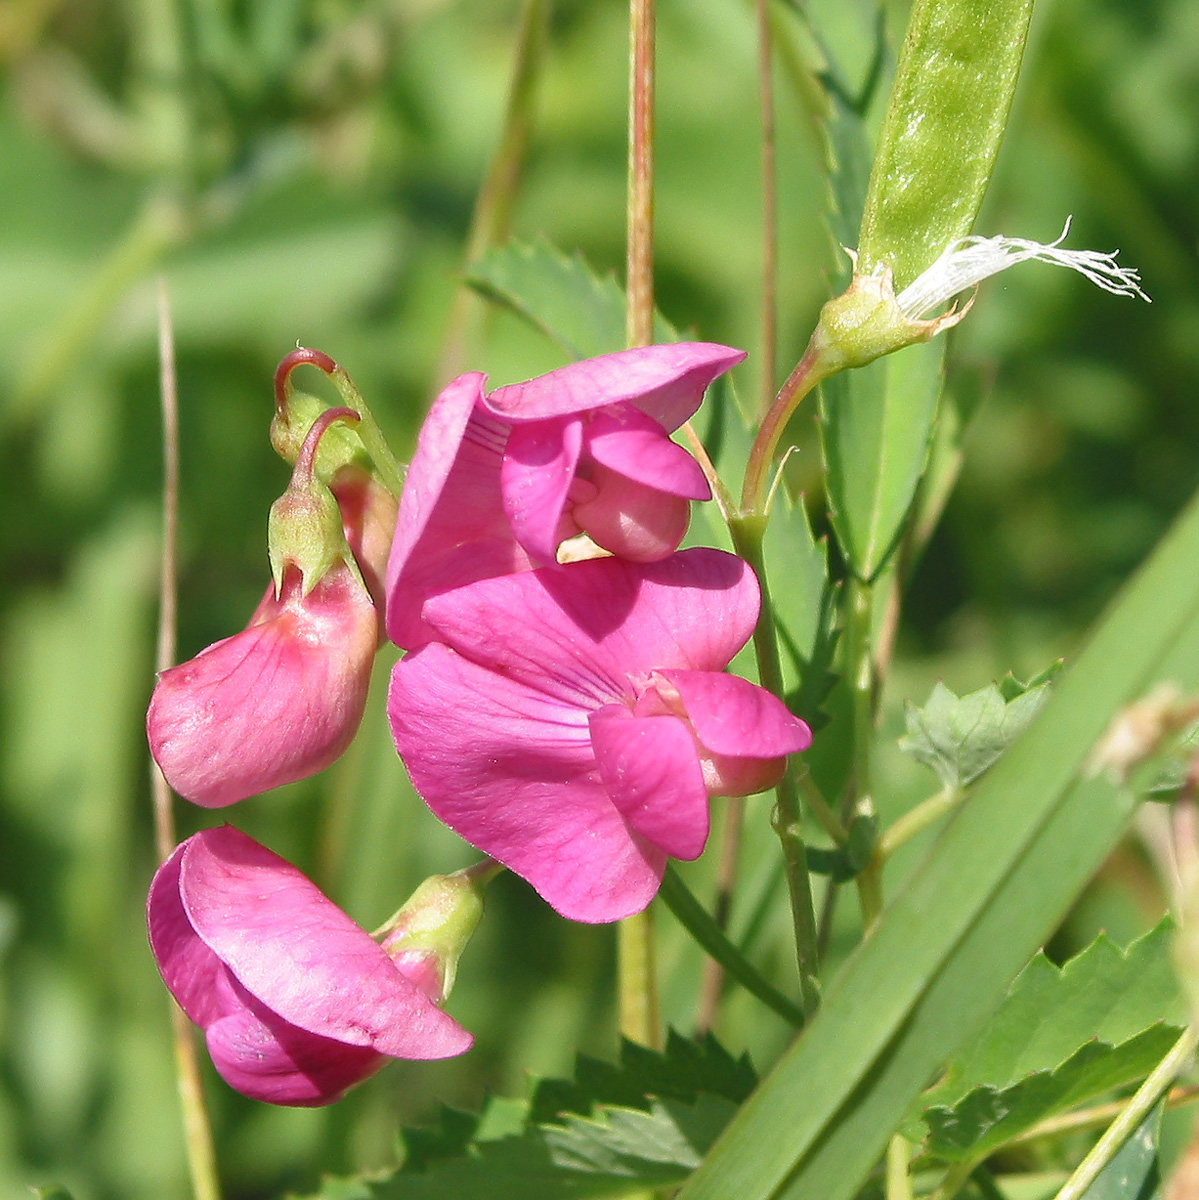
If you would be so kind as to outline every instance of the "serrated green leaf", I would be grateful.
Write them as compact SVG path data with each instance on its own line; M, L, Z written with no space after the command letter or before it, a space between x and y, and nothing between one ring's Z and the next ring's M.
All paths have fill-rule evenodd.
M1083 1195L1082 1200L1154 1200L1159 1194L1160 1180L1160 1166L1158 1154L1162 1106L1158 1105L1149 1114L1139 1127L1110 1160Z
M1171 923L1166 921L1122 951L1103 935L1058 970L1040 952L1015 981L1003 1005L963 1055L951 1061L943 1081L920 1098L916 1106L929 1130L928 1150L945 1160L980 1159L1039 1121L1148 1074L1176 1041L1183 1018L1183 1003L1170 958Z
M637 1188L673 1185L687 1178L758 1079L746 1055L734 1058L711 1034L694 1041L670 1030L664 1050L657 1051L624 1040L618 1065L579 1055L574 1080L541 1080L528 1103L492 1097L480 1116L442 1106L435 1128L402 1132L406 1155L401 1169L386 1176L323 1180L322 1190L308 1200L564 1200L571 1198L619 1196Z
M580 255L567 256L543 240L528 244L513 242L492 249L470 268L465 281L482 295L513 310L544 333L574 359L582 359L622 350L626 344L624 291L612 274L598 276ZM655 315L654 340L665 343L680 340L677 331L659 314Z
M733 1057L711 1033L696 1042L669 1030L665 1049L658 1052L623 1039L619 1066L581 1055L577 1057L574 1081L538 1080L531 1100L529 1118L534 1124L556 1121L564 1114L588 1115L598 1103L648 1109L654 1096L691 1102L706 1092L740 1104L752 1090L758 1079L747 1056Z
M309 1200L488 1200L570 1200L621 1196L639 1188L670 1186L681 1182L697 1167L708 1148L736 1110L734 1102L707 1093L691 1104L669 1099L652 1101L648 1111L599 1105L590 1119L568 1114L559 1125L533 1126L518 1136L474 1143L467 1155L436 1161L418 1173L403 1169L383 1181L327 1180L321 1192Z
M921 709L908 702L905 706L905 735L898 740L899 748L934 771L946 787L963 788L975 780L995 762L1027 727L1043 706L1049 695L1049 677L1023 686L1010 675L999 684L993 684L960 697L939 682L935 685L928 701Z

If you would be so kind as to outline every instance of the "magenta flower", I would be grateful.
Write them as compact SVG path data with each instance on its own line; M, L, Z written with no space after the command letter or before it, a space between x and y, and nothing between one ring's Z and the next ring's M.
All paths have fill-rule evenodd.
M582 532L617 556L634 561L658 561L677 549L689 522L690 500L709 498L710 490L699 464L668 436L696 411L711 380L743 359L744 352L710 343L678 343L629 350L579 362L523 383L484 393L485 375L464 374L442 390L424 424L401 497L399 521L388 567L388 634L400 647L417 648L433 636L420 615L426 597L478 580L555 563L559 543Z
M643 909L656 892L667 856L690 860L701 853L709 830L708 797L751 794L779 780L788 754L810 745L810 730L767 691L723 671L754 630L759 604L758 582L745 562L721 551L693 548L651 565L604 558L483 580L427 599L423 614L437 640L406 656L393 671L388 708L393 735L415 786L436 815L470 842L528 880L553 907L568 918L594 922L615 920Z
M464 1053L472 1043L471 1035L437 1007L440 996L429 996L394 963L380 945L329 900L299 870L229 825L200 832L180 845L155 876L148 899L147 916L151 946L164 982L188 1017L202 1028L216 1069L233 1088L252 1098L281 1105L316 1106L335 1101L349 1088L375 1073L389 1058L436 1059Z
M271 584L246 629L159 675L146 718L150 749L170 785L185 798L206 807L222 807L258 793L311 775L333 763L347 748L362 718L377 640L378 618L370 596L344 561L327 572L307 595L303 595L300 571L288 568L278 598Z

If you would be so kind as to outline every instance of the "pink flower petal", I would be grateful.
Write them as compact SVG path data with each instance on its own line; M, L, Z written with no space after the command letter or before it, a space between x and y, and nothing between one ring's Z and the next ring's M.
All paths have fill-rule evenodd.
M414 785L435 815L475 846L526 879L558 912L571 919L589 922L612 921L642 910L657 891L666 856L628 829L597 776L587 724L587 710L471 662L437 642L403 658L393 671L387 709L395 741ZM521 625L533 623L537 617L522 613Z
M690 523L690 502L684 498L659 491L616 472L596 462L590 469L590 481L595 487L595 496L584 502L576 503L571 511L572 520L598 545L622 559L638 563L659 561L676 551Z
M709 830L708 800L695 742L684 721L674 716L636 717L623 705L608 705L590 715L591 739L602 780L619 812L634 830L671 857L690 861L702 852Z
M631 349L571 364L529 381L496 389L486 397L485 404L494 415L515 423L579 413L623 401L629 401L671 431L695 413L711 380L746 357L742 351L710 343L686 342Z
M598 462L625 476L660 492L696 500L708 500L711 496L710 486L700 466L686 449L672 441L661 424L628 403L594 413L586 427L586 452Z
M147 923L150 945L166 986L190 1020L203 1028L240 1007L232 995L224 966L214 952L199 938L188 919L179 894L180 861L188 843L179 846L155 874L147 900Z
M471 1046L472 1037L400 974L380 946L316 888L298 869L230 826L202 831L187 842L180 860L179 895L193 929L245 989L282 1020L312 1034L397 1057L428 1060L462 1053Z
M677 691L700 743L715 754L755 758L773 758L808 749L811 744L811 732L807 724L790 712L781 701L765 689L736 676L718 672L669 669L658 672Z
M574 418L542 421L513 428L508 437L500 475L504 510L516 539L532 559L543 565L555 564L557 546L561 540L578 532L577 528L562 528L563 514L582 447L582 421Z
M333 1103L349 1088L369 1077L388 1061L386 1057L373 1050L318 1036L284 1022L244 992L245 1005L210 1024L205 1030L207 1048L218 1071L230 1086L253 1099L279 1105L309 1107Z
M566 564L560 567L485 580L433 598L426 604L425 617L447 643L472 660L503 672L529 685L592 707L623 698L630 675L668 668L721 671L748 639L758 616L759 590L753 572L741 559L718 550L696 547L651 564L633 564L610 558Z
M333 568L306 597L300 595L298 572L288 572L280 599L269 589L250 626L160 675L147 713L147 733L152 753L172 787L190 801L208 807L223 807L246 797L314 774L334 762L352 741L363 712L377 640L377 614L369 596L344 564Z
M516 541L502 505L500 475L503 450L510 429L479 408L485 376L472 372L453 381L440 393L422 427L400 500L399 516L387 568L387 633L398 646L414 649L434 636L421 618L421 606L429 596L482 578L530 569L532 562Z

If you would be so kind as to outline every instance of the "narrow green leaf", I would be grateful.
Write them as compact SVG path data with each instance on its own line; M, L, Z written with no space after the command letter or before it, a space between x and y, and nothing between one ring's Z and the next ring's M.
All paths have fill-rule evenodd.
M817 730L829 720L820 707L838 678L831 670L838 635L836 600L839 589L829 576L827 542L814 539L802 500L794 503L781 488L773 505L765 537L768 588L780 642L788 705Z
M625 347L625 294L613 275L598 276L579 254L568 257L543 240L529 244L510 242L488 252L470 270L465 281L482 295L513 310L549 337L574 359L582 359L621 350ZM659 314L655 316L655 340L662 342L679 341L679 334Z
M942 783L948 787L963 788L975 780L1003 754L1031 722L1047 700L1050 684L1046 681L1017 693L1014 689L1019 683L1009 676L1000 684L993 684L960 697L938 681L927 703L920 709L908 702L905 706L905 734L898 743L900 749L936 772Z
M1154 1200L1158 1196L1161 1179L1158 1153L1162 1108L1158 1105L1108 1163L1083 1195L1082 1200Z
M884 263L893 270L897 292L932 263L949 244L968 234L981 204L1007 120L1021 64L1033 0L917 0L913 5L873 168L858 245L860 270L868 273Z
M768 1200L846 1200L861 1185L911 1102L948 1055L971 1036L1001 1001L1011 980L1049 933L1123 831L1134 801L1105 778L1080 778L1080 770L1117 709L1139 698L1160 678L1172 678L1185 688L1199 684L1199 502L1194 502L1122 595L1029 731L978 785L919 869L830 987L824 1007L738 1114L705 1162L680 1193L680 1200Z
M839 542L854 573L866 582L874 579L884 567L899 538L928 457L941 385L945 341L940 339L880 358L866 367L832 376L820 386L820 425L831 518Z

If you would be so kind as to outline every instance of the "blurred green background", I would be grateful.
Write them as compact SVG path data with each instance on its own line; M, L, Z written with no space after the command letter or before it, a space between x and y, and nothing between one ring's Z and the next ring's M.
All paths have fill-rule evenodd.
M169 1200L186 1194L164 994L144 942L142 903L153 865L142 716L151 685L161 501L154 278L165 271L175 318L182 412L180 658L241 627L265 586L265 512L288 476L267 443L273 365L298 341L330 352L350 371L403 455L433 392L475 194L500 133L519 7L513 0L0 0L0 388L3 681L0 747L0 1197L59 1181L83 1200ZM1012 126L978 231L1051 240L1073 213L1071 245L1113 249L1142 270L1153 307L1107 296L1068 272L1025 266L987 285L952 347L952 388L979 401L959 488L914 577L885 711L897 736L902 698L923 699L935 677L966 690L1010 669L1029 675L1070 650L1119 582L1144 555L1196 484L1199 374L1199 4L1185 0L1041 0ZM397 1123L431 1118L439 1101L475 1107L488 1089L522 1095L528 1073L568 1073L575 1048L611 1057L613 931L565 925L514 878L499 880L449 1007L479 1037L476 1051L454 1063L393 1065L331 1111L276 1110L244 1101L215 1080L210 1091L228 1197L243 1200L312 1188L319 1174L393 1162ZM658 303L679 328L756 351L759 200L754 24L747 0L663 0L659 11ZM600 272L623 264L627 11L615 0L563 0L553 6L513 233L582 252ZM383 920L424 875L469 863L473 852L436 824L408 789L376 702L350 755L327 775L223 813L307 870L368 929ZM802 350L833 266L817 137L793 76L779 72L782 371ZM1101 923L1123 940L1162 904L1143 857L1128 850L1075 914L1079 937ZM464 364L506 383L559 365L558 351L511 315L490 318ZM872 5L825 0L807 7L853 78L863 78L871 56ZM692 1029L699 958L660 915L667 1019ZM736 996L717 1030L767 1066L786 1034L775 1017ZM739 929L774 879L765 801L750 801ZM904 810L933 786L893 754L883 815ZM781 895L753 953L789 987ZM800 473L820 524L816 454L802 428ZM789 54L816 61L802 21L781 6ZM213 817L180 805L180 837ZM735 379L742 396L756 393L754 356ZM902 30L903 3L888 8L888 37Z

